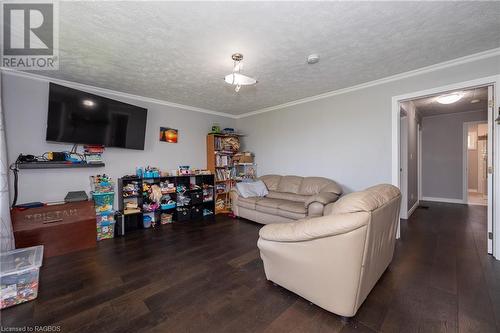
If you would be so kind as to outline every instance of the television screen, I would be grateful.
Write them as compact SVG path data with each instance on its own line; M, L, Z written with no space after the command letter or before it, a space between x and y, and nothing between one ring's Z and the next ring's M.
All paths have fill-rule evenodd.
M107 146L143 150L145 137L147 113L147 109L59 85L50 83L46 140L60 142L82 144L95 144Z

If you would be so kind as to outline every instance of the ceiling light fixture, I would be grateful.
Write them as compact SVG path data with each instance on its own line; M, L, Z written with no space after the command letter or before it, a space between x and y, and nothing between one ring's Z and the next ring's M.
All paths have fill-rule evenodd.
M469 102L472 104L474 104L480 102L480 100L478 99L474 99Z
M242 85L253 85L257 83L257 80L251 77L241 74L243 55L239 53L234 53L231 58L234 62L233 67L233 72L225 76L225 82L232 85L236 85L235 90L238 93Z
M456 102L462 98L463 97L463 93L459 92L454 92L456 93L452 93L444 95L437 97L437 102L441 104L451 104Z
M95 105L95 102L91 100L87 99L86 99L82 101L82 104L88 107L91 107Z

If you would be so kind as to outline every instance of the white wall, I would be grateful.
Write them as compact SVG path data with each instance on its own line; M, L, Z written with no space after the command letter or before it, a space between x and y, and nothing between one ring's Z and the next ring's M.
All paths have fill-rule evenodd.
M188 165L198 168L206 168L206 135L210 130L212 123L217 122L224 126L234 127L234 119L181 109L163 105L107 94L97 93L100 95L143 107L148 109L147 127L144 151L114 148L107 148L103 156L106 164L105 168L72 169L20 170L19 193L18 203L37 201L58 201L63 199L68 191L83 190L90 191L89 175L106 173L116 179L124 175L135 173L135 166L157 166L165 170L175 169L180 165ZM7 141L9 163L13 163L20 153L40 155L47 151L56 151L69 150L72 146L45 142L48 98L48 82L19 76L9 73L2 73L2 101L5 114ZM159 126L178 128L179 132L179 144L159 142Z
M496 56L446 68L435 71L317 100L295 105L272 111L238 119L236 123L237 128L248 134L244 141L245 149L255 152L259 175L268 173L324 176L339 181L346 190L358 190L377 183L391 183L391 109L392 97L413 92L498 74L500 73L500 57Z
M463 172L464 148L463 127L465 122L478 121L487 121L487 110L482 111L467 112L427 117L423 117L422 122L422 197L463 200Z

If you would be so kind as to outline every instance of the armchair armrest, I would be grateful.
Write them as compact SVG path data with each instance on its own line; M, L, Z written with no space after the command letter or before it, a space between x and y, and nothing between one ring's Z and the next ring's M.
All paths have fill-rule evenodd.
M260 229L259 234L260 238L270 241L283 242L296 242L307 241L347 233L366 225L370 218L370 212L358 212L352 213L324 216L315 218L299 220L298 222L275 224L269 224Z
M315 202L317 202L324 205L334 202L339 198L339 195L335 193L331 192L322 192L312 196L305 202L305 206L307 207L311 204Z

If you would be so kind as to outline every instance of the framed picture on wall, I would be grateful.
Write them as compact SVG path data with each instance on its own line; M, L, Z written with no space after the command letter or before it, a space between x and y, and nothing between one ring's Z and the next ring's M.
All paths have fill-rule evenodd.
M178 130L176 129L165 127L160 127L160 141L161 141L169 143L177 143L178 141Z

